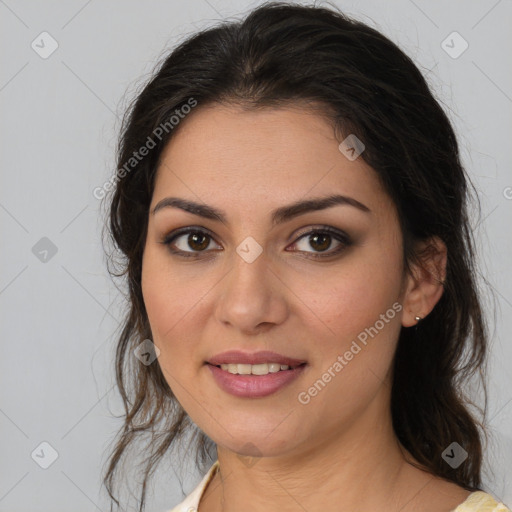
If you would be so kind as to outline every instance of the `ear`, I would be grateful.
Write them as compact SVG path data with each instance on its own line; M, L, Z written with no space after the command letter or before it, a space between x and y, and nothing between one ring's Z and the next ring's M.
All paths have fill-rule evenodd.
M406 328L417 324L416 316L424 318L430 313L443 294L443 286L446 276L447 254L446 244L437 236L422 242L417 245L416 250L418 257L418 263L413 264L410 272L406 278L405 289L402 302L403 306L402 325Z

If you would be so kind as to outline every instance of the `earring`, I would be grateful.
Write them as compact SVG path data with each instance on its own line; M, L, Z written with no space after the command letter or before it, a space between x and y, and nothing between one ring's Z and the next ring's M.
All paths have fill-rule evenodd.
M418 316L415 316L415 319L418 323L421 319L422 321L422 317Z

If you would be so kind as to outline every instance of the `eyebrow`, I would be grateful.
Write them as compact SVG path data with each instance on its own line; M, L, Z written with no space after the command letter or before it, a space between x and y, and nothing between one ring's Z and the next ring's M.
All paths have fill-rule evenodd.
M358 209L366 213L372 212L367 206L351 197L342 195L332 195L325 197L303 200L278 208L271 213L272 224L275 225L282 223L309 212L326 209L338 205L348 205ZM167 197L158 202L151 213L154 215L161 210L169 207L178 208L195 215L209 219L226 223L226 215L223 211L208 205L197 203L190 200L174 197Z

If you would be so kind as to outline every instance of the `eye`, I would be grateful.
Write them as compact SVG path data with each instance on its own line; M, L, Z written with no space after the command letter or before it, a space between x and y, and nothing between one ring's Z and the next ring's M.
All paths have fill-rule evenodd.
M292 246L295 246L302 242L305 248L298 251L301 252L311 253L314 258L319 258L332 256L340 253L346 248L352 244L350 237L342 231L327 226L323 226L302 233ZM168 234L161 243L168 246L171 253L183 257L199 257L201 252L208 252L211 243L214 239L210 233L201 228L189 227ZM331 246L336 241L338 244L337 249L326 252ZM310 248L314 248L313 252L307 250L308 243Z
M352 244L350 237L344 232L331 228L328 226L323 226L320 228L316 228L305 233L303 233L293 245L298 247L301 242L304 248L299 250L302 252L311 252L307 250L308 246L314 249L311 255L315 258L327 257L339 254L346 248ZM336 249L326 252L331 247L334 241L338 243L338 244Z
M208 248L213 238L208 232L202 229L192 227L179 230L176 232L169 234L161 243L169 246L171 253L186 257L197 257L199 252L205 252ZM177 249L174 248L176 245Z

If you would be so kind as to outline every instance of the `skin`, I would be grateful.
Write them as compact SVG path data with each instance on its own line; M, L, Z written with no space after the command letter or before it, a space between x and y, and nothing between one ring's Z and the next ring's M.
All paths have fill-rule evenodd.
M245 111L236 106L198 106L181 124L161 156L150 212L162 198L173 196L211 205L226 212L227 223L206 219L170 206L149 217L142 272L142 291L155 344L160 351L158 362L170 387L193 421L217 444L220 468L200 501L199 512L329 510L450 511L463 501L470 492L412 466L413 457L401 446L393 432L390 409L391 368L400 328L416 325L415 315L426 317L442 295L447 251L440 240L432 239L436 252L410 274L403 272L402 237L395 207L373 170L361 158L351 161L340 152L332 127L317 113L299 107ZM305 372L291 384L266 398L243 398L232 396L218 387L204 361L216 354L234 348L250 351L269 350L308 361ZM307 390L349 347L358 334L371 326L397 302L403 307L306 406L297 400L299 392ZM335 193L351 196L372 210L368 214L346 204L304 214L274 227L270 223L270 211L299 200L328 196ZM323 253L310 237L301 235L325 225L347 232L353 243L337 255L315 259L313 255ZM187 233L174 241L174 247L200 256L196 259L173 255L162 242L170 232L190 225L211 231L210 244L201 252L201 241L190 247ZM241 258L235 249L250 235L264 251L252 264ZM333 253L341 244L333 237L325 252Z

